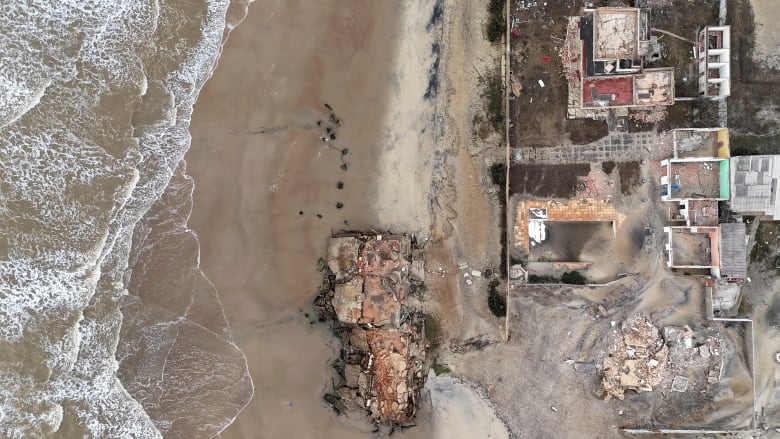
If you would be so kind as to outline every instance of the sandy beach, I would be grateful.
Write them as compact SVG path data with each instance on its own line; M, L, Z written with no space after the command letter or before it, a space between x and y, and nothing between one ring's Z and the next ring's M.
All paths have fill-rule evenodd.
M447 175L442 169L448 148L458 147L451 135L444 144L447 100L457 92L451 84L445 94L436 88L448 77L437 68L446 68L446 58L437 63L442 35L441 11L432 0L420 0L403 4L388 2L342 2L258 1L250 5L247 17L230 35L217 68L201 94L192 120L192 147L186 158L188 174L195 180L194 209L188 225L198 233L201 245L201 268L219 291L238 346L246 353L256 395L234 424L222 433L223 438L288 437L364 437L374 429L357 416L337 416L321 398L330 389L331 365L339 350L323 325L316 323L310 305L321 279L315 267L331 233L343 229L375 228L409 232L441 239L450 237L431 225L444 209L435 195ZM447 412L459 416L470 412L473 399L483 401L465 386L451 391L457 398L430 397L435 405L456 404L453 410L423 409L416 427L396 434L406 438L449 436ZM504 426L494 417L474 418L474 428L489 424L498 432ZM471 172L472 190L478 189L480 175ZM474 90L468 89L459 99L465 102ZM476 413L492 413L487 405ZM454 387L440 384L431 391Z
M344 437L343 419L338 419L320 398L330 376L329 363L337 347L329 346L325 328L312 326L305 314L320 279L314 267L329 234L348 221L353 228L372 225L372 178L362 178L356 170L370 166L375 154L375 141L382 119L393 45L389 36L396 32L391 4L373 6L324 3L316 7L300 2L257 2L251 5L246 20L231 34L215 74L201 94L192 123L193 145L187 158L189 171L197 186L190 226L200 234L202 267L219 291L237 343L247 356L255 387L255 399L223 437L313 437L321 432ZM342 153L321 140L317 120L328 120L326 101L343 120L335 144L350 150L345 159L349 170L340 170ZM372 428L362 424L354 429L357 438ZM337 201L345 203L341 210L335 208ZM339 181L344 183L343 191L336 188Z

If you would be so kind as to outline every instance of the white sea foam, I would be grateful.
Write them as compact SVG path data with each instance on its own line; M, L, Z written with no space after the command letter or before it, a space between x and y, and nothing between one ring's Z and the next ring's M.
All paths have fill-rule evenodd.
M199 5L184 1L62 0L33 0L0 3L0 47L5 48L0 64L0 232L0 437L19 438L46 436L159 438L159 427L117 379L118 362L114 356L122 323L119 303L126 290L131 249L138 221L159 197L189 145L188 125L194 101L202 84L211 73L220 49L228 0L212 0Z

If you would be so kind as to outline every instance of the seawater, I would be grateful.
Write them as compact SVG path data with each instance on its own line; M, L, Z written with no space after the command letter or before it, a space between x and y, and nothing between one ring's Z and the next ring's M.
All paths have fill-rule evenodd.
M192 181L186 176L182 158L190 143L188 125L198 92L215 67L225 34L236 22L226 22L229 0L21 0L0 3L0 220L0 438L60 437L104 438L213 437L226 427L250 400L253 391L243 354L233 343L215 289L199 271L197 236L185 226L191 209Z

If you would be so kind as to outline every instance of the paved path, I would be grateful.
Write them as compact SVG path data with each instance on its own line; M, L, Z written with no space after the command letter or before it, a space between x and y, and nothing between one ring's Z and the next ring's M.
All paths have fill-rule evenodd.
M526 163L547 164L590 163L611 160L617 162L623 162L643 159L652 157L661 146L660 136L653 132L641 132L639 133L613 133L593 143L584 145L568 145L553 147L545 147L513 148L512 152L514 161Z

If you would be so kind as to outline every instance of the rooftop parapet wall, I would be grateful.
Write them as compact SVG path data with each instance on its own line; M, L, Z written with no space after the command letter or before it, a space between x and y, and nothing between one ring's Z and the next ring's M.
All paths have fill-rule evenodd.
M618 212L611 203L602 200L592 199L574 199L563 202L550 200L520 200L516 207L516 215L514 229L514 245L522 248L528 253L530 249L529 222L532 216L532 210L543 210L546 215L545 221L551 221L574 222L578 221L599 222L613 222L615 230L619 229L625 219L625 215Z

